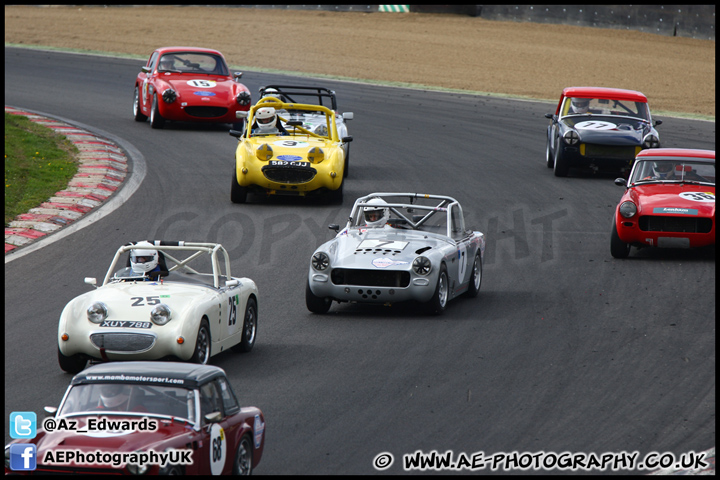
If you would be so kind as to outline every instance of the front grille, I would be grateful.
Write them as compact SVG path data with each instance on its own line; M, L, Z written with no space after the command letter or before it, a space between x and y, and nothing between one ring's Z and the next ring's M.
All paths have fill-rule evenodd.
M584 152L584 156L589 157L635 160L636 152L636 147L632 146L619 146L607 145L585 144Z
M712 229L713 221L709 218L687 217L663 216L641 216L639 220L639 228L643 231L666 232L691 233L709 233Z
M404 288L408 286L410 282L410 273L407 271L384 271L372 270L350 269L337 268L332 271L331 276L332 283L336 285L350 285L380 287L389 287Z
M187 106L184 110L188 115L196 117L204 118L208 118L221 117L227 114L228 109L224 107L204 106Z
M97 333L91 335L90 339L94 346L98 348L104 348L109 352L134 352L138 353L149 350L155 343L156 337L153 335L134 333Z
M283 166L277 167L268 165L261 168L264 175L268 180L279 183L294 184L307 183L313 179L317 172L314 168L303 167Z

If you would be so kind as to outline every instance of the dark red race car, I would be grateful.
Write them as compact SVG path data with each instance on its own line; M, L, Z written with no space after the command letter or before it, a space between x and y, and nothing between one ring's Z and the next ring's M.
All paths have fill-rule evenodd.
M263 413L256 407L241 407L222 369L214 366L166 362L117 362L92 366L74 377L58 408L44 407L49 417L37 422L37 435L33 438L15 440L5 447L5 473L54 474L242 474L249 475L260 461L263 453L265 423ZM166 465L159 465L161 454L167 455Z
M243 73L235 72L232 76L222 54L216 50L193 47L163 47L155 50L136 78L133 105L133 113L136 121L143 122L149 117L152 128L163 128L166 120L175 121L221 123L232 124L233 129L242 130L245 121L236 117L236 111L247 111L251 103L251 95L246 86L238 81Z
M617 207L613 219L611 239L611 255L616 258L627 258L632 246L641 247L645 246L675 248L701 247L715 244L715 152L710 150L660 148L641 151L638 155L628 180L621 178L615 180L616 184L627 188Z

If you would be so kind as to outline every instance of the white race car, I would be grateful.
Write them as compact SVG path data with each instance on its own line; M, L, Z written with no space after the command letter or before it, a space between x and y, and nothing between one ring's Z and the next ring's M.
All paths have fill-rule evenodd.
M95 290L78 296L68 303L61 314L58 327L58 362L64 371L74 373L81 371L89 361L178 359L207 365L210 357L229 348L241 352L249 352L255 343L258 317L258 290L254 281L248 278L231 277L229 253L219 244L187 242L143 241L122 246L117 251L102 283L98 288L96 278L85 278L85 283L95 286Z

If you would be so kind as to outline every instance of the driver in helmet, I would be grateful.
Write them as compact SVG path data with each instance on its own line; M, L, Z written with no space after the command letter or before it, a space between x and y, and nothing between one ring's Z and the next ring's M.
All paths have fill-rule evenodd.
M387 223L390 215L389 208L383 205L388 205L383 199L377 198L373 198L368 201L365 207L363 207L363 214L367 226L373 228L380 227L384 227Z
M126 411L128 410L130 388L128 385L118 384L108 384L100 386L100 396L98 408L103 410Z
M590 99L586 98L571 98L571 105L570 114L587 114L589 110Z
M271 107L260 107L255 113L254 120L251 132L253 134L265 134L288 135L287 131L279 120L275 108Z
M659 161L653 163L652 170L652 177L646 177L646 179L659 180L671 180L676 178L674 173L675 169L674 163L666 161Z
M278 92L278 90L274 88L267 88L269 89L265 89L261 98L272 97L277 99L284 103L287 103L288 101L286 97Z
M174 68L174 63L173 59L168 56L163 56L160 60L158 71L166 71L173 70Z
M156 281L162 270L159 264L159 254L150 242L143 241L136 244L137 245L145 248L131 250L130 255L130 266L131 270L134 275L147 275L148 279Z

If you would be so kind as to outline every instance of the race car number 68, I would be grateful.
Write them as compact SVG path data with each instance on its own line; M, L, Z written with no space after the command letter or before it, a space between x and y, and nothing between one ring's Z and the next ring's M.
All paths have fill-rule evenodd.
M227 439L223 429L219 424L213 424L210 434L210 455L211 471L213 475L220 475L224 467L227 454Z

